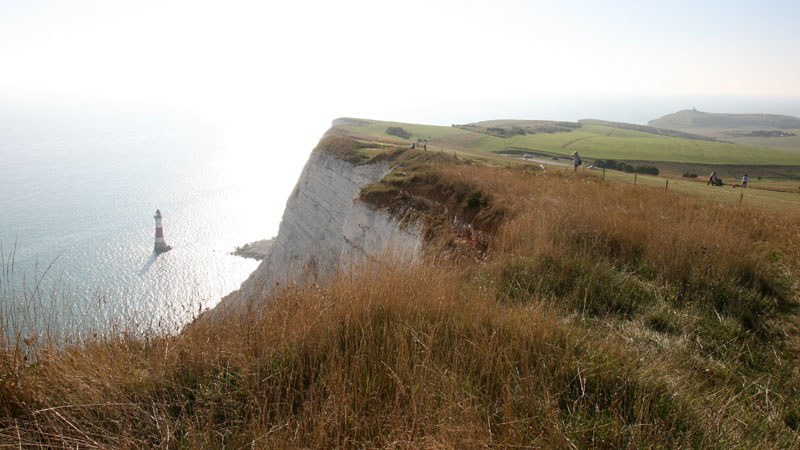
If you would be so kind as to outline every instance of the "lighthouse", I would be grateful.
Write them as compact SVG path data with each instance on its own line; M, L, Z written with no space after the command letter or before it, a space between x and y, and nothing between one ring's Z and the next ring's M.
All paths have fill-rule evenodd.
M160 210L157 209L156 213L154 217L156 226L155 231L155 239L154 252L157 254L165 252L171 249L165 242L163 234L162 223L162 216Z

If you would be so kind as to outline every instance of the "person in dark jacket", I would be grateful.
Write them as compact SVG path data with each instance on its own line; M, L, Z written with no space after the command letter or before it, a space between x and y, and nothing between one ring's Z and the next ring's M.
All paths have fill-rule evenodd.
M573 158L574 171L576 171L578 166L582 164L582 161L577 151L576 151L571 154Z

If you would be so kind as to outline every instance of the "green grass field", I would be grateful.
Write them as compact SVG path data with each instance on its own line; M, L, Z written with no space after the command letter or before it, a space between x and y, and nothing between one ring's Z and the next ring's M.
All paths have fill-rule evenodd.
M800 152L800 130L784 130L798 135L797 136L777 137L750 137L728 138L726 139L739 144L754 146L765 147L788 150L792 150Z
M575 150L588 159L616 159L636 165L656 165L662 172L660 177L638 176L637 181L644 184L663 185L670 179L670 189L695 196L710 197L722 202L739 202L741 193L745 194L741 202L779 208L800 209L800 141L795 148L790 142L797 137L777 138L742 138L757 142L761 140L785 140L785 148L768 148L729 143L684 139L594 124L586 124L570 132L526 134L504 138L485 134L488 127L537 126L548 121L493 120L475 124L474 131L458 127L409 124L396 122L366 121L366 125L336 127L343 133L362 139L409 143L418 139L427 139L429 151L442 151L468 158L523 163L519 157L520 153L530 153L539 159L528 163L534 166L551 162L555 158L566 158ZM714 188L706 186L706 177L711 170L717 170L727 185L738 181L744 173L750 174L750 189L744 191L728 187ZM611 171L606 171L608 181L633 182L633 174ZM388 127L400 127L412 134L411 138L405 140L385 133ZM699 177L695 180L680 177L685 172L696 173ZM516 155L502 155L497 152L516 152ZM554 166L548 170L564 170L564 167ZM600 171L591 171L599 176Z
M678 128L679 131L711 137L724 141L749 146L771 148L786 150L800 151L800 129L786 129L780 131L796 134L798 136L774 137L737 137L731 133L743 133L748 129L702 128Z
M693 180L689 180L649 176L640 174L636 175L628 173L606 170L605 179L610 181L647 186L663 186L665 190L676 192L702 198L711 198L724 203L740 203L753 206L764 206L800 212L800 189L795 192L788 192L760 189L763 185L774 183L774 180L750 181L748 189L732 188L728 186L715 187L707 185L704 177ZM582 173L588 173L598 177L603 177L602 170L582 170ZM784 187L789 188L788 184Z
M362 134L390 140L403 140L395 136L386 134L387 127L401 127L412 134L412 138L407 140L410 142L419 139L427 139L431 141L435 139L441 141L448 141L453 138L460 135L471 135L473 134L457 128L452 127L403 123L397 122L371 121L369 125L336 127L350 132ZM480 139L480 135L475 137Z
M388 126L400 126L413 135L410 140L427 139L432 146L490 153L512 150L538 152L560 155L568 155L577 150L583 157L624 160L678 162L701 164L734 164L750 166L759 165L800 165L800 141L796 149L792 149L790 140L795 138L770 138L787 140L783 148L768 148L739 144L684 139L597 125L585 125L571 132L526 134L503 138L454 127L407 124L393 122L369 121L369 125L339 127L342 131L384 139L399 139L385 133ZM483 126L509 127L515 124L526 124L532 121L498 120L477 124Z

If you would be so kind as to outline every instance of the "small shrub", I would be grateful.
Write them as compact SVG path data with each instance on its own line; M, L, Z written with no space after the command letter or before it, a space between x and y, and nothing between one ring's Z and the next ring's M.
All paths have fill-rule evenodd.
M512 126L511 129L510 134L515 135L525 135L526 133L526 131L522 128L518 126Z
M599 160L596 160L594 165L597 167L601 168L605 168L615 170L619 169L618 168L618 164L616 160L610 159L605 160L601 159L597 159Z
M682 175L685 178L697 178L698 175L695 173L694 173L687 172Z
M413 135L401 127L388 127L386 130L386 134L399 137L403 139L408 139Z
M605 160L599 159L594 162L596 167L609 169L623 171L627 173L638 173L656 175L660 173L657 167L653 166L637 166L635 167L622 161L618 162L612 159Z
M637 173L654 175L658 175L660 172L658 168L654 166L637 166L635 169L636 174Z
M477 208L482 206L486 206L488 203L488 199L479 192L472 192L467 199L467 203L469 208Z

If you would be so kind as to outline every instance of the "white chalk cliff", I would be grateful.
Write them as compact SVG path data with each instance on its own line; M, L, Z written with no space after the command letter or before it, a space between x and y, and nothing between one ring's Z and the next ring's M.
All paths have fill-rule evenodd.
M267 255L259 266L243 284L240 290L223 299L222 304L228 302L241 303L274 291L276 286L294 283L301 284L312 281L322 281L343 264L354 263L390 252L394 257L413 258L419 253L421 244L421 230L414 225L402 224L394 217L359 201L360 190L367 184L379 181L390 169L390 163L385 161L357 165L330 155L324 148L315 150L306 164L296 186L287 202L278 233Z

